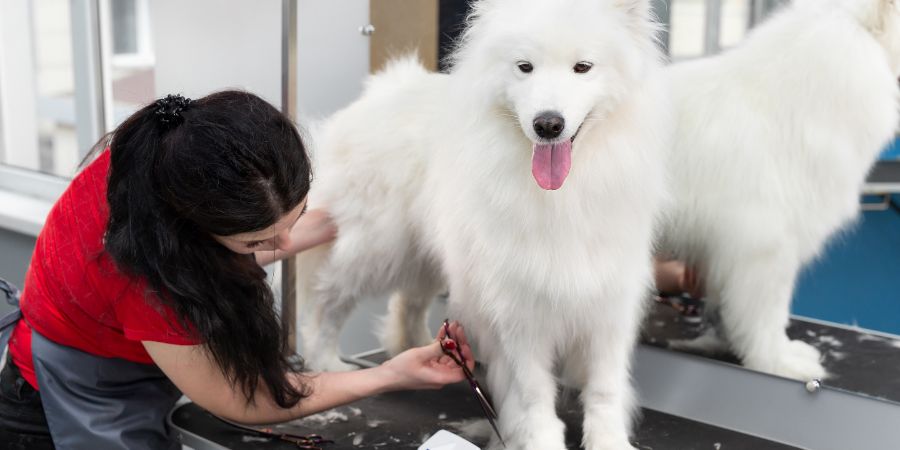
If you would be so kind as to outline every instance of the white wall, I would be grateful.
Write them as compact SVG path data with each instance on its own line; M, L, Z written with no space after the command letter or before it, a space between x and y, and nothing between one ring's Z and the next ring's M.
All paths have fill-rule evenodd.
M235 0L154 0L150 2L151 28L156 59L155 80L157 98L172 93L178 93L194 99L227 88L237 88L251 91L277 106L281 104L280 85L281 55L280 51L281 33L281 0L257 0L253 1Z
M194 98L229 87L251 90L277 106L281 104L281 0L259 0L252 2L240 0L154 0L150 3L151 25L156 61L155 77L158 97L173 92ZM306 122L305 118L326 116L355 99L359 94L369 66L369 39L359 33L359 27L368 23L368 1L342 1L298 0L298 109L301 122Z
M358 97L369 69L369 38L358 32L361 26L368 24L369 16L369 0L326 1L322 0L298 0L298 111L301 122L306 123L311 119L324 117L348 104Z

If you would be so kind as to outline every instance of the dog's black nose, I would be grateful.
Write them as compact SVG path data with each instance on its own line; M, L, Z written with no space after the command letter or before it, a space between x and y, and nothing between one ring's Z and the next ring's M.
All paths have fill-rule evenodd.
M545 112L538 115L538 116L533 123L534 130L539 137L547 139L552 139L557 137L561 134L565 127L565 120L561 115L555 112Z

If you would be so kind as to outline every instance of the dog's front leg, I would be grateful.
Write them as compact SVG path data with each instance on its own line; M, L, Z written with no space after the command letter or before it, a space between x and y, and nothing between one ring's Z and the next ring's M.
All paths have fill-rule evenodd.
M498 408L500 430L509 450L566 450L564 438L565 426L556 414L555 406L557 391L557 382L552 372L554 361L552 344L539 329L512 323L495 333L496 351L488 366L488 385ZM491 448L502 449L494 438Z
M622 323L606 325L604 331L593 334L585 361L587 368L587 379L582 391L581 399L584 406L583 445L586 450L629 450L633 449L629 441L633 403L633 391L629 377L630 357L634 342L635 333L630 325Z

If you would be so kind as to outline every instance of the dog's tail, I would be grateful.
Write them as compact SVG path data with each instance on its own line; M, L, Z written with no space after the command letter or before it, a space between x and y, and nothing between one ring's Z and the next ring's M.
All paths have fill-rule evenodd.
M423 66L418 56L414 53L410 53L393 58L388 61L384 69L369 77L366 83L366 91L389 91L400 87L407 86L419 79L429 74L428 70Z

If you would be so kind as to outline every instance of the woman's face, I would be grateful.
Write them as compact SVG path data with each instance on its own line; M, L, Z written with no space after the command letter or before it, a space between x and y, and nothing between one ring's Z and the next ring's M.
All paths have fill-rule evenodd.
M291 229L306 209L307 200L305 197L296 208L283 216L278 222L271 226L261 230L225 236L212 235L215 240L233 252L241 254L249 254L262 251L287 250L291 244Z

